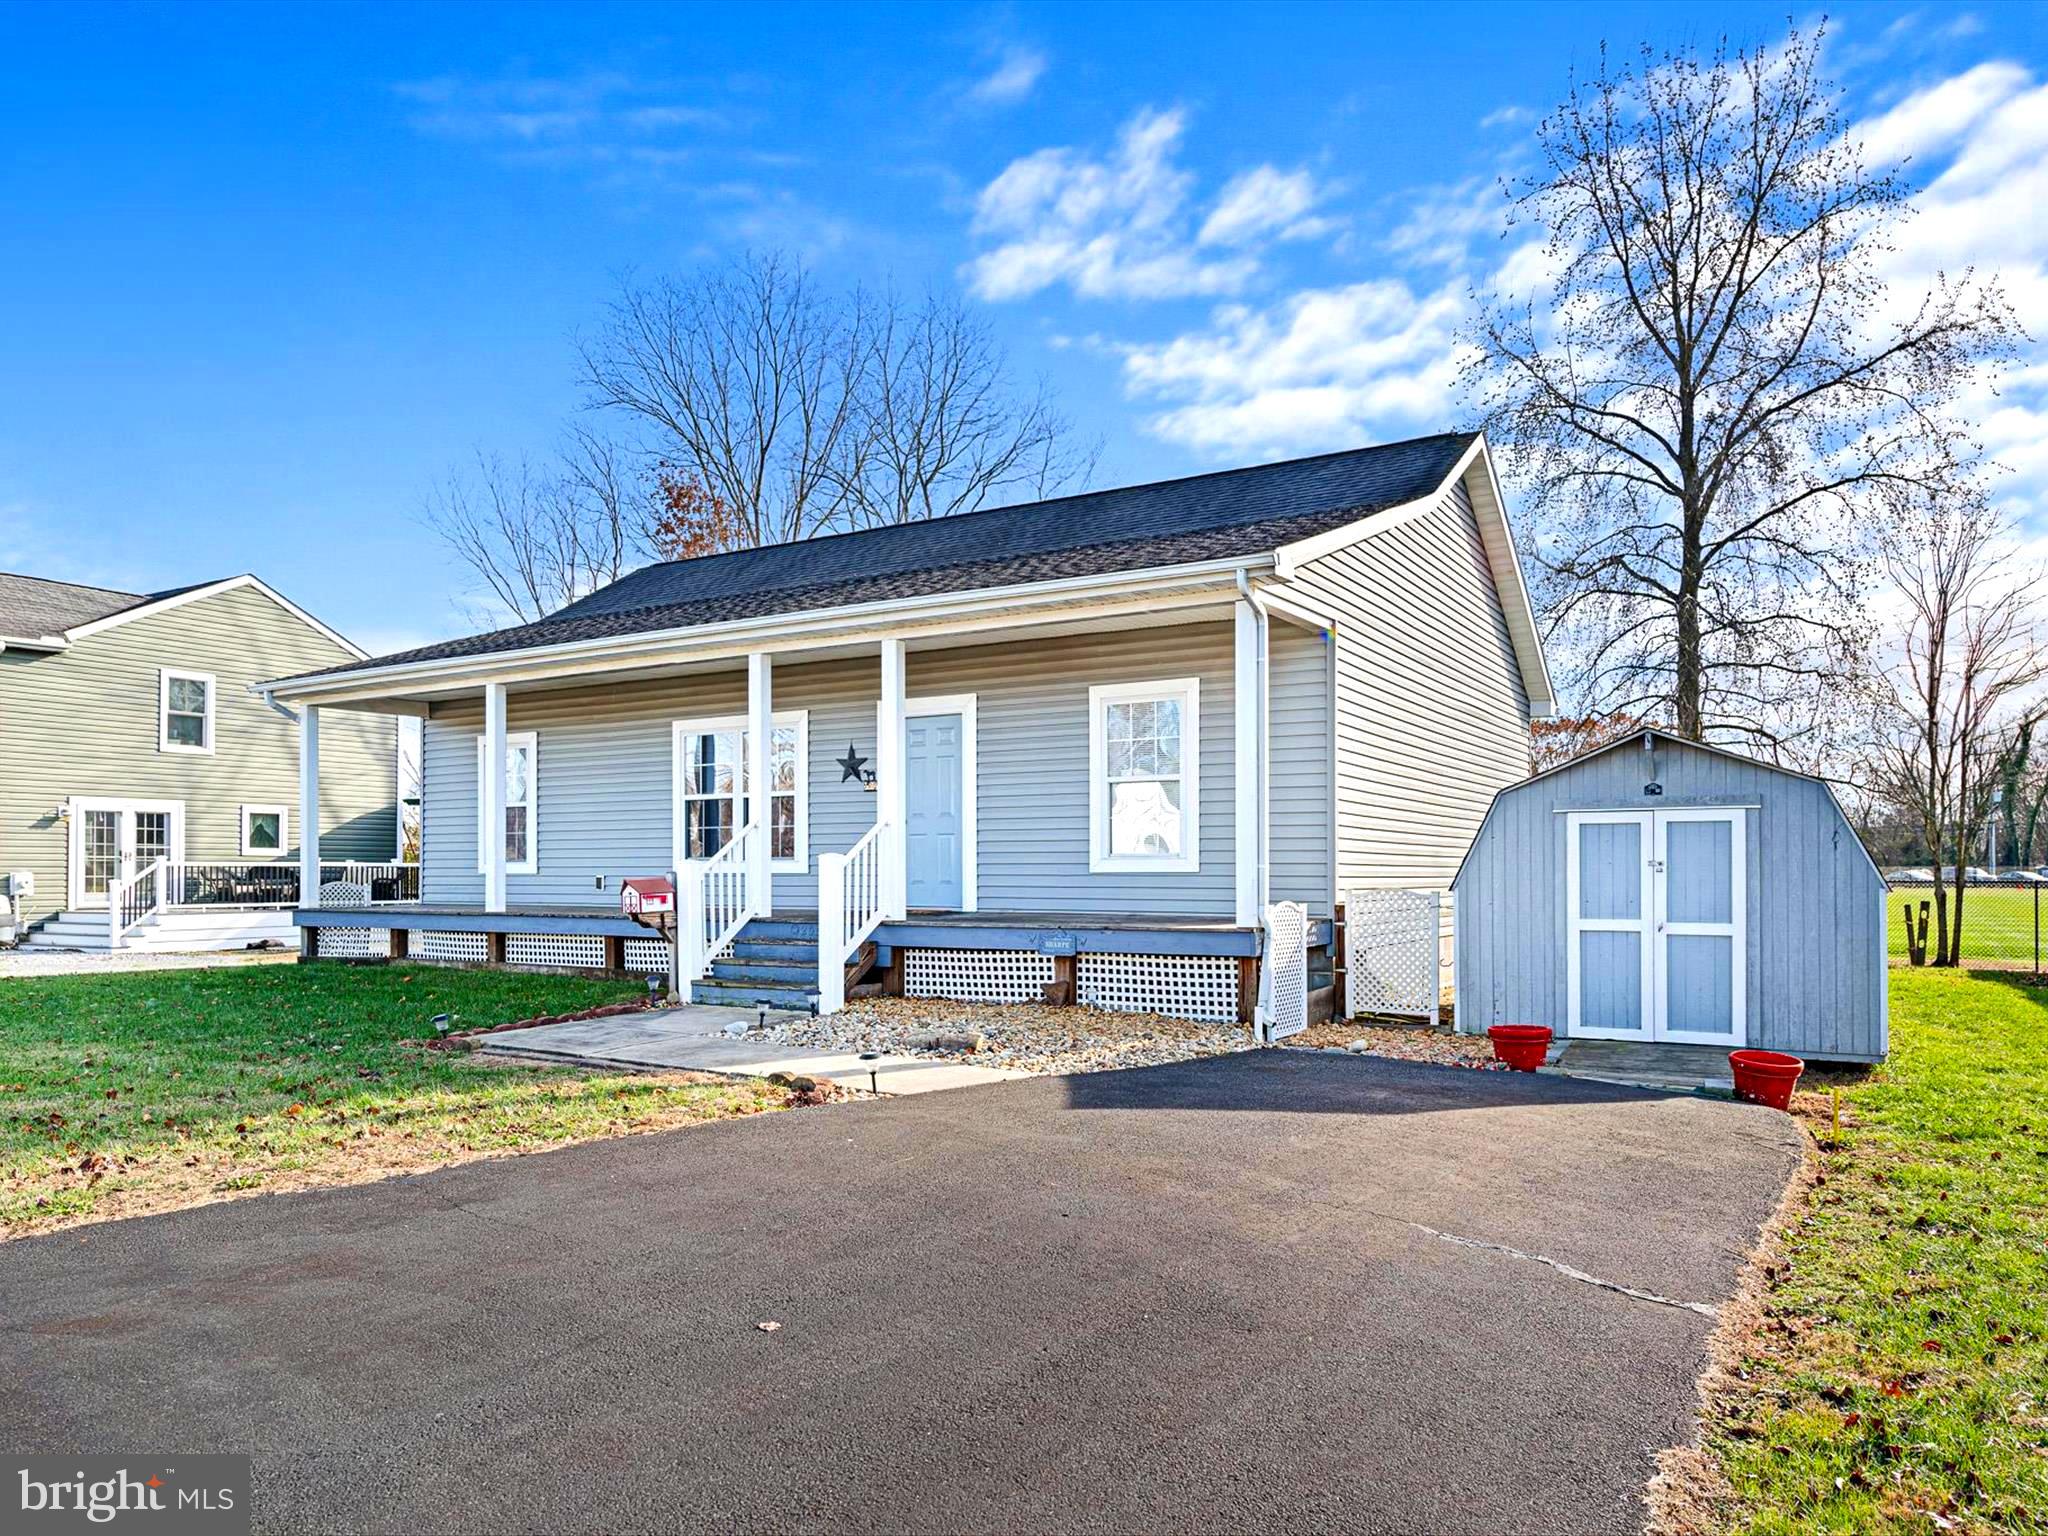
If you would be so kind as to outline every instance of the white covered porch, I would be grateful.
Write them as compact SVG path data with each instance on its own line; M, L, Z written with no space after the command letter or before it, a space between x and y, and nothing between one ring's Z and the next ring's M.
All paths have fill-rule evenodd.
M301 712L303 797L318 794L320 714L331 708L397 709L427 717L457 781L465 746L510 771L476 775L474 808L428 788L427 879L412 925L423 933L475 918L474 932L510 932L522 919L594 938L620 938L617 880L674 871L678 897L677 985L696 989L750 925L784 919L816 928L813 996L825 1012L843 1003L848 963L911 931L921 945L1086 953L1112 931L1155 952L1255 958L1264 908L1275 897L1271 823L1272 659L1276 626L1297 644L1320 643L1322 619L1263 600L1233 569L1144 593L1036 605L1018 595L998 610L886 625L837 617L826 628L783 622L754 637L657 644L636 636L624 655L482 658L384 686L356 673L341 687L284 696ZM1157 858L1094 843L1102 808L1087 806L1089 846L1034 854L1030 822L1041 799L1048 824L1109 784L1088 721L1120 699L1189 681L1187 761L1175 761L1174 793L1150 790L1152 803L1185 807L1186 828L1159 832ZM935 718L958 723L958 807L918 780L912 727ZM715 726L743 758L711 838L683 781L725 766L691 757ZM660 833L591 830L606 815L622 823L657 796L674 801ZM948 880L917 879L920 851L955 838L959 864ZM313 901L298 916L307 931L349 926ZM508 828L504 838L466 833L468 826Z

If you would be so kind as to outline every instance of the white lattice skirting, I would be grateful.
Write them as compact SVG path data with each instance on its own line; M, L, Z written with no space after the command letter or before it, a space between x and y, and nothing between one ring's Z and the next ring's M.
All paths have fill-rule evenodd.
M1210 1022L1233 1022L1237 1016L1238 966L1230 956L1157 956L1084 953L1078 956L1076 982L1079 1002L1108 1011L1157 1013L1167 1016Z
M423 960L480 963L487 958L487 942L485 934L429 931L417 931L412 934L409 947L411 954Z
M512 966L545 969L602 969L605 964L605 941L599 935L510 934L506 943L506 963Z
M382 958L389 954L390 930L385 928L328 927L318 929L315 953L319 958Z
M906 995L966 1001L1007 1002L1040 1001L1044 988L1054 980L1053 958L1024 950L908 949L904 950L904 982Z
M659 939L630 938L625 941L624 958L626 968L631 971L647 974L666 974L669 964L669 947L666 941Z

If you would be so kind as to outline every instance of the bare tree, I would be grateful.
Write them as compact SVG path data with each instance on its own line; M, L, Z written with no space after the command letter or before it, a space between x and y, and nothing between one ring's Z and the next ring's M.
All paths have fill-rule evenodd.
M859 312L823 302L800 264L767 254L644 286L625 283L598 332L581 344L583 379L593 404L626 413L648 431L650 457L669 462L731 511L750 545L795 540L837 525L846 509L846 495L831 466L849 430L869 347Z
M525 623L537 620L615 580L648 552L655 511L635 491L617 446L591 432L575 430L553 462L537 466L524 459L509 461L479 452L468 472L453 472L429 494L422 519L475 575L493 607Z
M2010 356L2017 326L1998 287L1964 274L1901 306L1881 275L1888 230L1910 210L1895 174L1867 168L1817 67L1820 33L1796 31L1782 48L1642 56L1636 67L1601 65L1538 129L1541 169L1510 190L1510 223L1544 230L1552 284L1545 307L1501 297L1482 304L1469 381L1541 521L1532 551L1547 622L1582 711L1665 718L1684 737L1732 739L1780 752L1814 728L1867 647L1868 558L1873 527L1928 501L1971 495L1978 448L1948 410L1961 393Z
M594 406L623 412L643 428L645 452L666 477L695 488L743 544L783 542L826 532L927 518L977 508L1009 493L1045 495L1086 473L1093 461L1041 384L1028 393L1015 389L1004 354L989 328L953 299L933 293L916 306L859 290L826 295L797 262L770 253L647 285L626 283L599 330L582 345L583 378Z
M1014 389L1002 350L985 322L971 314L957 298L929 292L914 309L892 297L853 299L869 347L849 429L830 462L849 520L855 527L915 521L976 509L1010 492L1037 499L1081 478L1093 467L1095 447L1075 443L1070 423L1057 411L1042 381L1026 394Z
M1936 964L1960 963L1966 867L1983 838L2003 766L2040 716L2039 686L2048 676L2048 660L2029 574L2014 569L2008 550L2009 529L1981 500L1961 504L1930 502L1886 530L1881 544L1883 565L1900 606L1901 619L1879 714L1874 789L1909 815L1936 861Z

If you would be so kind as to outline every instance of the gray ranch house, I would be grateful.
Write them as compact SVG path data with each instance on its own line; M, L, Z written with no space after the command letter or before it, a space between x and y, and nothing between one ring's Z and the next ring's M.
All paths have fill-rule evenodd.
M411 893L410 872L397 866L396 721L372 714L351 715L330 737L325 784L317 802L299 803L298 722L253 691L257 683L284 670L357 663L364 652L251 574L146 595L0 572L0 903L0 932L34 949L206 949L291 940L301 872L299 832L310 827L327 860L326 877L370 886L390 899Z
M1248 1014L1270 912L1282 910L1326 958L1340 891L1446 885L1496 791L1527 773L1529 717L1550 708L1551 686L1484 438L1448 435L650 566L536 623L273 681L267 692L302 718L307 801L317 792L323 720L402 711L424 720L422 899L404 910L301 906L309 953L659 970L667 948L619 911L621 881L678 871L679 982L698 1001L836 1007L862 978L917 996L1072 1001L1222 1020Z

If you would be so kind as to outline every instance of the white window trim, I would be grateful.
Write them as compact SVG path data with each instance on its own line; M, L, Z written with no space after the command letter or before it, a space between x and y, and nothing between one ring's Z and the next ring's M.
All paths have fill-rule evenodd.
M685 857L684 768L686 757L683 742L687 735L737 730L743 739L750 722L745 714L675 720L672 725L672 864L678 870L693 862ZM771 873L808 874L808 793L809 771L808 710L774 711L770 720L773 727L795 726L796 732L796 770L793 856L770 859ZM741 776L744 780L746 753L742 752Z
M265 857L283 859L291 845L289 831L289 807L282 804L246 804L240 807L240 847L243 858ZM278 817L279 841L276 849L258 849L252 846L250 835L251 817L262 814L273 814Z
M525 860L505 863L506 874L532 874L537 872L538 838L538 787L539 773L537 733L533 731L507 731L505 739L508 754L516 747L523 746L528 750L529 770L527 781L527 856ZM483 774L485 770L485 737L480 733L476 739L477 769L477 868L479 874L486 873L485 866L488 833L483 820ZM498 833L502 840L503 830L501 826Z
M1200 741L1199 678L1188 678L1093 685L1089 690L1089 763L1090 873L1195 873L1199 871L1200 843ZM1108 704L1170 697L1178 699L1182 707L1182 773L1183 853L1179 855L1112 855L1109 851L1107 757L1104 715Z
M217 690L215 675L183 669L159 668L159 751L192 755L212 755L215 751ZM173 680L195 681L204 684L206 691L206 708L204 718L204 744L197 746L173 742L169 736L169 689Z

